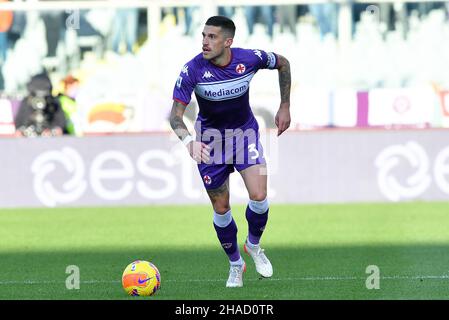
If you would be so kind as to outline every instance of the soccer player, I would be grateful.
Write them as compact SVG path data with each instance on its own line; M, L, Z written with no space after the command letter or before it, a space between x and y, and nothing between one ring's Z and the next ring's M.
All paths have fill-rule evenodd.
M243 273L246 269L246 265L240 254L237 242L237 227L231 213L229 189L229 176L235 169L241 174L249 196L249 202L245 212L248 223L248 233L243 250L250 255L254 262L258 273L263 277L272 277L273 268L260 245L260 239L267 223L269 207L267 196L267 184L266 165L262 147L259 141L259 127L249 105L249 83L256 72L260 69L278 69L281 101L275 120L279 136L290 126L290 93L291 79L289 62L285 57L271 52L231 47L235 33L235 26L232 20L222 16L213 16L206 21L203 31L202 52L192 59L183 67L174 87L173 104L170 116L171 127L187 148L191 156L197 163L200 174L214 210L213 223L219 240L230 261L230 270L226 287L243 287ZM191 136L183 120L183 116L194 90L199 106L199 114L195 125L196 139Z

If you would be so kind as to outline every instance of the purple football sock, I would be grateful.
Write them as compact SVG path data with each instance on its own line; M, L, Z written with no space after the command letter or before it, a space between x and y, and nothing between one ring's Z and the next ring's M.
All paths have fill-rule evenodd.
M233 218L232 221L225 227L219 227L214 222L214 227L216 231L219 240L224 250L228 256L230 261L234 262L240 260L240 254L237 243L237 233L238 229Z
M259 243L267 222L269 209L268 209L263 213L257 213L252 210L248 204L246 211L246 218L248 222L248 239L250 243L254 245L258 245Z

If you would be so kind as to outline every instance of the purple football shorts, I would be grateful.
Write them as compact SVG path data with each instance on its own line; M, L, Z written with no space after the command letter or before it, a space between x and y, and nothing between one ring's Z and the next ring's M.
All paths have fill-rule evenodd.
M229 176L235 169L239 172L253 165L260 164L265 164L264 150L259 140L260 136L258 130L250 128L244 131L238 131L234 130L234 133L225 136L224 139L217 139L217 141L203 141L211 147L210 160L208 163L199 163L198 168L204 185L207 190L211 190L219 188L227 180Z

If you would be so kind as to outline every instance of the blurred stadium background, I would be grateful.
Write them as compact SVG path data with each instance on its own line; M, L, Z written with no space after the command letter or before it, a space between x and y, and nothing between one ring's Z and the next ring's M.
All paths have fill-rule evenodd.
M14 20L2 27L1 64L0 88L2 95L2 110L12 104L13 114L8 110L0 114L0 134L13 134L12 122L17 103L26 93L26 84L34 74L45 70L49 72L56 92L61 91L61 82L68 74L80 78L81 84L77 101L80 110L77 119L78 133L83 134L94 132L135 132L166 131L168 127L166 118L175 79L184 63L197 54L201 39L201 32L204 19L214 13L226 14L235 19L238 31L234 46L275 50L289 56L294 76L292 94L293 129L333 127L355 128L404 126L441 128L448 126L447 93L448 85L448 43L447 2L427 2L383 1L377 4L363 1L298 1L294 0L275 2L255 1L212 1L206 6L199 1L2 1L0 5L14 11ZM255 78L251 93L253 108L268 129L273 127L272 115L277 107L278 91L272 84L277 76L274 72ZM103 112L103 117L97 113L107 107L111 112L120 114L109 118ZM127 24L117 27L126 18Z
M345 1L281 0L197 1L193 0L69 1L29 1L0 1L0 209L0 228L5 244L0 250L0 298L121 298L120 273L131 259L152 259L162 272L161 298L284 298L448 298L447 284L449 263L449 140L446 135L449 122L449 1ZM249 282L247 291L239 294L221 291L222 280L216 270L226 275L225 261L213 233L207 197L194 165L169 128L168 117L172 102L172 90L182 66L201 50L201 33L206 17L217 14L227 15L236 21L237 31L234 46L278 52L290 59L292 74L291 129L278 139L273 119L280 102L276 72L261 71L252 82L250 96L253 110L259 121L270 166L269 189L273 221L265 241L279 267L279 276L272 282ZM64 80L79 79L70 116L75 131L62 137L16 138L15 118L32 76L47 71L53 85L53 95L66 94ZM81 294L66 291L64 266L78 263L88 276L83 285L90 288ZM375 292L365 289L366 267L371 264L379 265L387 284ZM246 201L246 190L237 174L231 178L232 201L241 212ZM175 263L180 255L187 265L195 265L198 258L211 260L211 269L203 268L190 283L185 269ZM14 267L32 257L36 266L27 278ZM194 97L187 111L191 129L198 109ZM194 241L183 237L203 224ZM100 267L103 258L111 267L104 276ZM50 279L46 271L56 267L60 274ZM245 237L244 219L240 219L240 237ZM279 293L274 296L266 294L268 287ZM23 290L30 286L39 286L39 290ZM153 217L160 221L155 229ZM194 286L197 296L188 290Z

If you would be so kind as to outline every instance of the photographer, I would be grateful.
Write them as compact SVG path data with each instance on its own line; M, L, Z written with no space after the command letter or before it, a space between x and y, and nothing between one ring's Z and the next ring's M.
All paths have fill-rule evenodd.
M38 74L31 79L27 86L28 94L21 103L18 113L15 119L16 132L16 136L34 137L37 136L59 136L67 133L66 125L66 119L63 111L57 98L52 96L52 85L49 77L45 74Z

